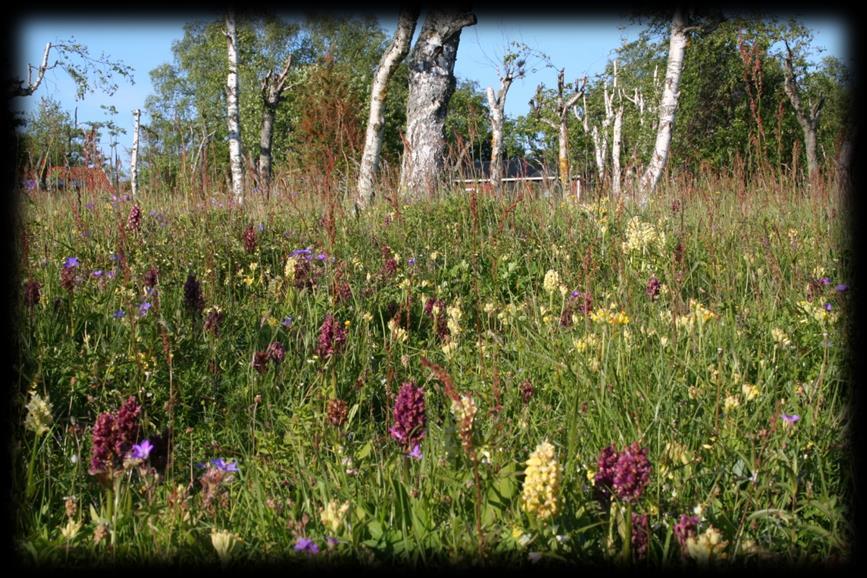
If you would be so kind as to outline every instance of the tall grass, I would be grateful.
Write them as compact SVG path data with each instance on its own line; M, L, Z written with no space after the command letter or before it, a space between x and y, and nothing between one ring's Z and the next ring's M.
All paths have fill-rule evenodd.
M250 560L387 560L410 564L620 560L625 524L617 509L599 501L594 481L602 448L640 442L653 466L650 484L631 511L649 516L649 546L642 564L696 563L679 545L673 528L683 513L699 515L699 533L719 529L729 560L819 561L847 559L852 537L847 334L852 289L836 291L835 285L848 282L850 251L835 197L824 193L745 186L736 178L704 178L673 183L642 212L628 203L453 194L403 205L382 201L356 219L324 181L304 188L278 186L268 202L251 195L241 210L211 199L146 192L137 200L143 215L139 231L126 225L132 202L92 195L79 210L73 199L48 195L21 198L27 251L21 255L22 282L39 281L39 304L18 303L20 315L14 456L15 541L18 554L37 563L66 564L138 560L217 561L211 533L226 529L236 537L225 558L231 565ZM163 434L172 440L166 466L123 469L111 497L88 471L93 425L99 413L114 411L131 395L142 405L140 439ZM553 443L562 472L556 517L541 522L520 507L526 459L543 439ZM409 380L425 390L427 426L419 460L408 457L389 433L397 390ZM474 456L464 451L450 399L422 357L442 367L479 408L472 426ZM216 458L235 461L239 469L216 507L207 507L202 464ZM53 424L41 437L24 427L30 390L51 400ZM326 359L317 354L320 326L330 312L349 333L343 349ZM310 247L311 287L284 270L291 252ZM184 283L192 272L201 283L205 308L200 314L185 306ZM276 340L286 347L285 359L256 371L251 360ZM428 298L441 300L451 322L447 338L437 335L437 313L423 311ZM329 503L348 504L342 524L329 528L320 516ZM73 290L60 285L66 257L79 258ZM347 402L345 422L335 425L327 412L333 398ZM155 292L147 293L143 277L151 267L159 270ZM223 313L217 333L204 328L213 307ZM591 296L592 310L583 313L572 291ZM300 538L312 539L320 552L296 551ZM245 250L244 231L253 225L256 249ZM559 286L544 288L547 272L557 271ZM346 301L337 289L345 281L352 290ZM656 296L647 286L652 277L661 282ZM109 525L113 540L99 539Z

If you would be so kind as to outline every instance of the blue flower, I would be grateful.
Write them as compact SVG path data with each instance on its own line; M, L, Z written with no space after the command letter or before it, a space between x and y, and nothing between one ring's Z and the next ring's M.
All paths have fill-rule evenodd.
M211 459L210 462L213 466L218 469L227 472L239 472L238 465L234 462L226 462L221 458Z
M288 315L281 321L281 325L285 328L289 328L292 325L293 321L293 317Z
M319 548L317 544L311 539L304 537L300 537L296 542L294 548L296 552L305 552L309 555L313 555L318 554Z
M827 312L830 312L832 310L832 306L831 303L825 303L824 308Z
M125 311L122 309L118 309L118 310L114 312L113 317L116 319L121 319L125 317Z
M842 293L847 291L848 289L848 285L844 283L842 283L835 286L835 291L839 293Z
M327 258L327 254L323 252L320 252L316 257L317 260L322 261L326 260Z
M147 459L154 446L146 439L137 444L133 445L128 455L132 459L145 461Z
M76 257L69 257L65 259L63 267L66 269L74 268L79 266L79 259Z
M140 304L139 309L139 316L142 317L146 315L148 311L152 306L152 304L148 302L144 302Z
M799 415L795 414L789 415L785 413L781 413L781 418L786 424L790 426L794 424L801 419Z
M101 270L96 270L91 273L92 277L97 278L102 277L102 276L104 272Z
M413 266L416 264L416 258L414 257L410 257L407 262L408 262L408 265Z
M409 457L416 460L421 460L423 456L419 444L415 444L414 448L406 455Z

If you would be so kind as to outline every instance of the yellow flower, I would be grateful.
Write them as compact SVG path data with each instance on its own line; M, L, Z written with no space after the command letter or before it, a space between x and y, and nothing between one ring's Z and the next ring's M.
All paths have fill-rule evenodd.
M725 550L728 545L727 541L722 540L722 536L718 530L711 525L705 532L696 537L689 537L686 542L688 555L701 564L706 564L711 561L716 560L721 560L727 558Z
M296 265L298 261L296 257L291 256L287 258L286 264L284 268L284 276L287 278L294 278Z
M771 328L771 336L775 343L777 345L782 348L786 348L791 347L792 343L790 339L786 333L782 329L776 328Z
M349 502L340 503L336 500L330 500L320 514L320 518L324 526L334 535L338 534L344 522L345 516L350 506Z
M548 270L545 275L543 284L543 288L547 293L552 294L557 291L560 284L560 277L557 271L553 270Z
M546 440L537 446L530 456L526 463L525 477L522 495L522 506L527 513L541 520L553 517L558 511L557 495L559 490L561 471L555 453L554 446Z
M457 343L454 341L450 341L449 343L444 344L441 348L446 358L450 360L457 349Z
M62 527L60 531L61 535L66 541L70 541L74 539L78 534L81 528L82 524L80 521L75 522L71 519L69 519L64 527Z
M211 535L211 541L222 563L227 563L231 558L232 551L234 547L240 539L238 535L230 532L227 530L212 530Z
M724 404L724 412L727 413L737 408L740 404L739 400L737 396L730 396L725 397Z
M760 391L758 387L749 383L745 383L742 387L742 391L747 401L751 401L759 395Z
M47 396L44 400L40 395L35 392L31 392L31 397L30 402L25 406L28 411L25 421L25 428L35 432L37 436L40 436L48 431L53 421L52 412L52 405Z
M368 312L364 312L362 316L362 319L366 322L370 322L373 318L372 314Z

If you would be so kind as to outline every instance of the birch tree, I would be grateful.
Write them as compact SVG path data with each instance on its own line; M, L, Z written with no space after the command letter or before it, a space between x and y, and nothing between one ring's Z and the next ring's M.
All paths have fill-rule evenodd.
M495 94L493 87L487 87L486 94L489 106L489 114L492 130L492 141L490 172L490 180L496 192L501 189L503 174L503 131L505 114L504 113L506 97L512 82L518 78L522 78L525 74L526 55L529 51L529 47L513 42L513 50L509 51L503 58L502 68L498 68L498 76L500 80L500 86Z
M384 112L389 80L408 53L420 11L415 7L400 9L396 31L390 44L382 56L375 74L371 90L371 98L364 146L357 185L356 207L360 210L370 203L374 197L373 186L378 167L383 142Z
M91 56L88 47L71 39L55 43L50 42L46 43L40 63L36 66L28 64L27 80L13 79L8 86L10 96L25 97L34 94L42 83L48 71L57 68L64 70L76 84L76 100L82 100L86 93L98 88L110 96L114 94L118 87L114 79L115 74L134 84L133 69L119 60L112 59L102 52L99 56ZM54 61L50 62L52 52L56 55Z
M687 41L687 29L685 19L681 11L677 9L672 18L667 65L662 95L658 108L659 116L655 146L648 165L639 182L639 202L642 206L646 204L650 194L654 191L667 161L671 139L671 134L678 102L680 77L683 67L684 54Z
M570 190L570 181L568 151L568 114L578 100L584 97L587 80L585 76L579 88L577 81L572 85L566 85L565 80L565 69L560 69L558 76L558 84L554 112L556 120L539 116L541 121L558 131L558 172L562 190L564 194ZM542 85L538 86L535 98L529 102L537 115L541 115L542 103L543 98ZM569 96L568 92L574 89L574 93Z
M257 165L257 173L260 190L265 191L266 197L270 197L270 191L272 171L272 148L274 124L276 112L286 88L286 83L292 63L291 53L287 58L281 72L277 74L270 69L261 84L261 94L263 109L259 145L259 157Z
M788 40L784 40L786 51L784 62L784 90L793 108L798 122L803 131L808 170L808 177L811 182L818 175L817 137L818 121L825 102L825 97L821 95L815 103L808 97L807 102L803 103L795 75L793 62L794 56Z
M136 109L133 113L134 119L134 125L133 140L130 164L130 174L131 192L133 196L136 196L138 188L138 154L139 144L140 122L140 117L141 113L140 109Z
M432 9L427 15L419 37L408 56L409 74L409 87L407 103L407 119L403 161L401 169L400 190L414 195L435 190L444 166L445 139L443 130L449 102L455 87L454 70L461 30L476 23L476 17L473 13L456 10Z
M227 100L227 116L231 178L231 185L235 201L239 204L243 203L244 182L243 161L241 149L240 118L238 99L239 86L238 75L238 62L237 35L235 23L235 16L233 10L226 13L226 32L228 56L228 71L226 96Z

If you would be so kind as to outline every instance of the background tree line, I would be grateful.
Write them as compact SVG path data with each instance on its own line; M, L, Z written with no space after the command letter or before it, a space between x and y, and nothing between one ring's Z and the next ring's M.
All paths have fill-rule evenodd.
M787 55L802 102L819 104L815 149L820 170L832 170L848 129L849 72L840 60L829 56L813 65L807 59L811 36L800 23L713 14L692 19L680 85L680 96L671 145L669 170L690 172L742 170L745 175L806 176L808 161L802 126L786 89ZM312 16L297 20L239 14L237 21L240 120L245 169L250 189L263 188L258 172L267 82L285 71L284 89L274 107L270 155L275 178L290 187L292 176L324 171L351 192L362 153L374 72L390 40L373 16ZM583 93L566 116L570 172L592 183L610 185L615 171L624 182L649 161L656 129L656 113L668 49L667 20L651 19L638 39L624 44L612 53L604 73L586 79L566 62L538 61L550 69L550 83L540 86L536 98L525 114L504 120L503 135L504 159L523 158L557 173L558 132L553 123L558 70L565 69L565 89L575 91L583 80ZM149 121L141 126L139 182L147 188L203 194L229 184L228 130L226 123L226 22L217 18L185 24L183 38L172 45L173 60L149 72L154 91L144 105ZM44 97L20 134L19 163L37 174L47 166L80 164L86 153L88 129L108 137L115 146L122 133L114 124L115 110L100 122L80 123L52 99ZM448 104L445 131L450 167L473 168L474 162L491 160L490 106L483 87L471 80L459 80ZM409 72L407 61L400 62L389 82L385 101L380 173L393 178L404 150ZM101 158L110 174L118 175L116 159Z

